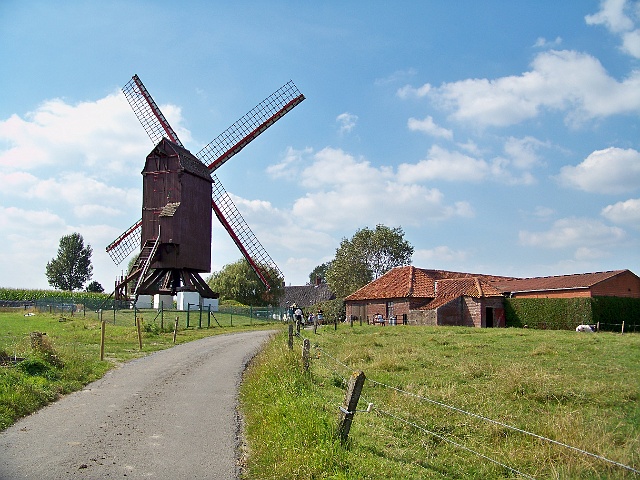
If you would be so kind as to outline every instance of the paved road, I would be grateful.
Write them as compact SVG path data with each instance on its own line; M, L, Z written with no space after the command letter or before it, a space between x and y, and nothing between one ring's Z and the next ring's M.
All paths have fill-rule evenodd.
M235 479L238 475L239 424L236 411L238 387L244 367L272 332L244 332L235 334L216 336L177 346L128 363L110 372L101 379L22 420L0 434L0 479L134 478L181 479Z

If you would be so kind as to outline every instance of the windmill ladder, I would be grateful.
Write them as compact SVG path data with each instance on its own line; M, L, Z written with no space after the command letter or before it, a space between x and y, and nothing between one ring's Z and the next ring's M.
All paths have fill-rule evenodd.
M149 251L149 247L147 245L141 250L139 262L142 258L143 264L142 270L136 284L133 295L134 297L134 306L136 303L139 295L138 291L142 283L148 272L153 259L157 251L160 241L160 227L158 230L158 235L148 255L145 259L144 255L145 251Z

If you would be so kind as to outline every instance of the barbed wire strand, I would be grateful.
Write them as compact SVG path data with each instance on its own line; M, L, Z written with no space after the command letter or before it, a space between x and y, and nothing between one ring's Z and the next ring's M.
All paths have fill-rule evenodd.
M480 457L504 468L523 477L534 480L536 478L528 475L481 453L445 437L437 433L431 431L415 423L388 412L386 412L377 408L372 411L384 415L406 424L453 445L461 449Z
M592 453L574 446L518 428L514 426L477 414L430 399L423 396L394 387L367 377L367 380L372 383L398 392L439 406L448 409L515 431L577 452L630 471L636 474L640 474L640 470L597 454ZM352 368L329 354L317 345L315 347L337 363L348 369Z

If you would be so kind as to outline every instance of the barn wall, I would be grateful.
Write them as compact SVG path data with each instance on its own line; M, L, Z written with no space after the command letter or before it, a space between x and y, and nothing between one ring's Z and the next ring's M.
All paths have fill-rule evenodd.
M591 290L592 292L592 296L612 296L621 297L640 298L640 279L632 273L627 271L594 285Z
M408 325L433 326L437 326L437 318L435 310L411 310L408 315Z

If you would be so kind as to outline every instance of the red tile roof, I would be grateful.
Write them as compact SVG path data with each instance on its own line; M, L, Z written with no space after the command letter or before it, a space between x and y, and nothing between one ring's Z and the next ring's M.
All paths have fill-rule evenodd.
M450 271L421 269L411 266L405 266L392 269L374 281L366 285L347 297L346 301L401 298L436 298L436 283L440 284L440 281L447 280L472 279L477 278L482 280L483 288L491 288L489 282L499 278L504 280L507 278ZM446 286L442 288L454 288Z
M545 277L523 278L518 278L499 280L494 281L494 285L505 293L512 292L526 292L539 291L564 290L587 289L603 281L618 275L628 270L616 270L612 271L579 274Z

